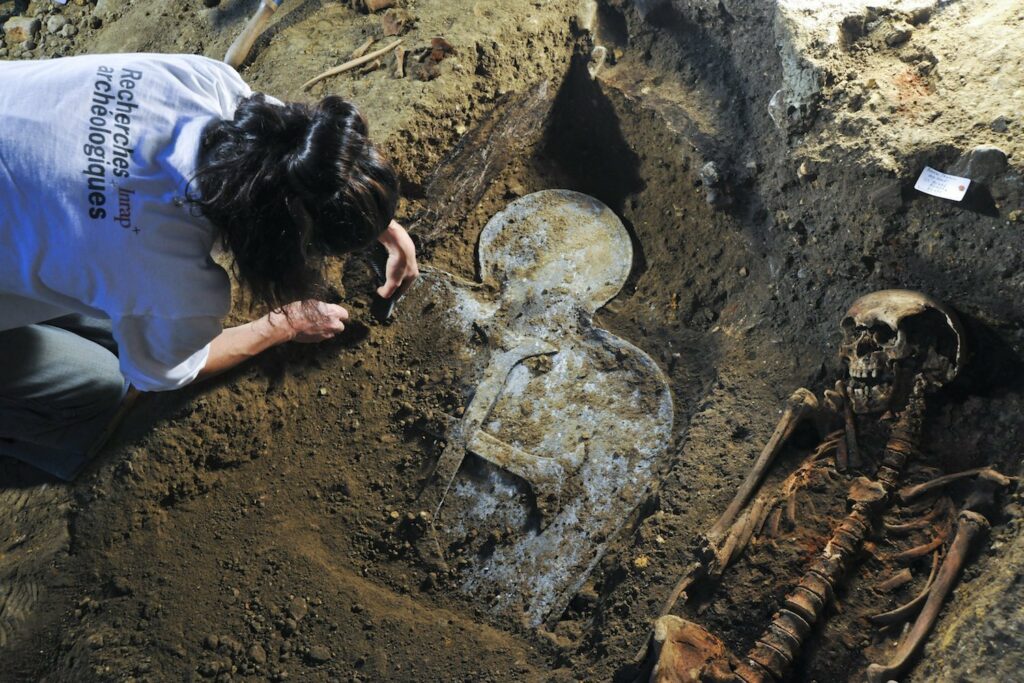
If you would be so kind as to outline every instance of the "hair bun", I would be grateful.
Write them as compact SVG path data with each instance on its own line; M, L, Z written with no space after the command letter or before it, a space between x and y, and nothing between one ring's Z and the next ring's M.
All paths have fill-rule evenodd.
M317 254L338 254L358 249L372 242L392 220L398 199L398 181L394 170L369 141L366 121L355 106L334 95L313 106L297 103L271 103L260 93L240 101L232 121L214 121L204 130L199 151L199 168L195 180L200 194L191 200L218 229L219 236L234 255L240 277L260 299L282 303L290 299L309 296Z

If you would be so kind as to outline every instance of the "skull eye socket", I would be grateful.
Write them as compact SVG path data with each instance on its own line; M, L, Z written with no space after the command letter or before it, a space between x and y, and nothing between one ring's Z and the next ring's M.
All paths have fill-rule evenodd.
M875 342L880 345L883 345L892 340L896 336L896 332L891 328L886 325L875 325L870 328L871 335Z

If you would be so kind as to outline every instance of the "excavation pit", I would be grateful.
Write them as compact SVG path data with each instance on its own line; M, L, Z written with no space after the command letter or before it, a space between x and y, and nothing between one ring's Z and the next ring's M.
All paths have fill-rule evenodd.
M253 86L285 100L340 94L357 102L403 178L400 218L416 237L426 275L386 325L371 316L372 273L358 256L330 266L337 296L353 313L348 336L323 346L277 350L216 384L142 403L141 418L75 487L36 494L35 481L0 495L18 514L0 515L0 592L28 578L0 622L19 677L28 680L217 679L364 680L633 681L635 656L674 584L700 550L692 545L725 508L777 421L782 401L801 385L819 394L837 379L842 311L866 292L895 288L920 290L957 309L979 362L929 406L926 463L944 473L987 464L1017 475L1016 446L1024 434L1017 357L1022 347L1021 203L1013 38L1021 23L1010 2L934 3L930 10L849 8L820 35L803 32L799 2L599 2L592 16L549 3L410 2L409 61L437 35L454 47L431 81L395 77L392 63L299 90L304 80L339 63L380 28L380 16L337 3L286 2L241 72ZM535 315L527 304L510 307L509 290L536 280L494 277L486 225L536 192L581 192L606 206L628 236L614 238L614 286L589 305L523 294L560 318L539 337L538 354L512 363L485 419L468 430L489 366L518 345L501 337ZM956 590L910 680L983 677L1008 681L1018 670L1020 527L1000 521ZM844 486L816 480L796 500L800 531L777 519L785 539L757 543L716 587L705 587L676 612L745 653L845 509ZM897 638L864 620L904 602L927 581L927 561L891 577L870 553L855 570L792 675L793 680L861 680L869 662L887 661ZM255 3L125 2L96 4L103 27L80 32L76 51L177 50L222 55ZM650 468L633 487L608 487L609 514L551 542L587 549L552 583L536 580L555 568L529 555L585 487L575 460L580 438L604 444L635 443ZM598 378L643 374L636 399L613 381L599 405L627 424L617 431L605 420L578 432L588 384L546 383L570 368ZM912 189L924 166L974 174L987 202L950 204ZM37 542L22 520L67 507L74 520L64 550ZM805 460L819 435L799 430L768 478L776 486ZM445 455L458 453L450 489L437 508L428 499ZM44 13L93 13L93 5L42 3ZM545 412L544 402L559 391L562 410ZM864 433L864 449L876 448L883 436ZM63 37L45 35L47 56Z

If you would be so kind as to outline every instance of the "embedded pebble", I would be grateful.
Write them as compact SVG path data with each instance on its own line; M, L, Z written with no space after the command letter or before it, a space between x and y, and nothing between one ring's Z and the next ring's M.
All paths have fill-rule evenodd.
M332 656L330 651L326 646L316 645L309 648L308 656L309 660L315 663L324 663L331 660Z
M68 19L60 15L51 16L47 21L46 26L48 33L52 34L56 34L61 31L64 27L68 25Z
M263 647L259 644L254 644L247 650L247 655L255 664L264 665L267 661L267 655Z
M292 599L286 609L289 616L297 622L302 620L308 612L308 603L304 598L297 596Z

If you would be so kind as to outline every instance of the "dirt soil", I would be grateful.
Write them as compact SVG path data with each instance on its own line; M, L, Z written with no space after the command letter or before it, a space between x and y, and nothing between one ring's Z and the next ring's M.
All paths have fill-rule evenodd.
M370 316L371 271L359 255L334 264L338 295L355 321L343 338L317 346L279 348L212 384L144 398L103 454L72 486L50 482L12 463L0 463L0 681L298 680L303 681L631 681L653 619L693 556L696 540L724 509L777 421L782 401L801 385L819 394L842 374L835 356L843 312L860 294L891 287L918 289L952 305L966 322L973 354L968 372L930 405L918 479L988 463L1019 477L1024 415L1019 357L1024 348L1024 215L1021 149L1024 10L1013 0L830 5L818 15L797 1L607 0L600 2L406 0L406 77L396 78L392 56L377 70L334 77L304 93L302 82L345 59L370 36L383 41L382 16L333 0L286 1L240 71L249 84L282 99L306 100L334 92L356 101L403 178L400 218L415 235L423 263L466 280L477 280L476 240L488 219L512 200L539 189L566 188L594 195L617 213L634 239L634 266L624 290L597 313L595 323L649 354L669 379L675 407L673 435L658 480L563 613L537 629L460 591L461 564L440 565L421 550L426 528L419 497L442 450L444 417L461 415L480 377L451 354L452 332L411 297L385 325ZM66 4L0 0L0 16L41 16L41 31L31 44L0 42L2 58L33 58L111 51L184 51L220 58L257 4L254 0L104 0ZM991 532L946 607L912 680L1011 680L1024 666L1020 565L1024 544L1017 494L1004 498ZM714 586L674 610L712 631L737 653L750 645L843 510L850 475L813 478L781 539L762 539ZM865 619L912 598L928 575L928 562L912 564L913 580L894 594L875 589L891 566L881 559L922 539L878 539L814 636L794 672L795 681L863 680L866 665L890 659L900 631L880 632ZM924 165L973 179L961 203L929 197L912 188ZM818 437L807 429L785 450L768 483L775 486L814 449ZM426 53L433 37L444 37L454 53L433 65ZM500 533L465 543L466 558L503 541ZM864 424L865 448L877 450L885 437L876 425ZM812 73L814 87L796 93L793 73ZM802 105L769 106L781 89Z

